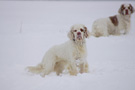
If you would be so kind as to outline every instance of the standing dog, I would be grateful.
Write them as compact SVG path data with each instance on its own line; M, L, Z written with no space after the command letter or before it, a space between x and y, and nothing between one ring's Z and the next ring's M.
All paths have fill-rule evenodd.
M111 16L107 18L102 18L97 20L93 23L92 30L92 34L97 37L104 36L114 35L118 35L122 34L119 32L122 30L124 30L124 34L127 34L129 32L130 28L130 20L131 14L135 11L132 5L130 4L122 4L118 12L119 12L119 14L114 16Z
M68 38L69 36L70 40L60 45L57 45L49 49L46 53L41 63L34 67L35 66L32 66L28 67L28 71L34 73L39 74L44 77L44 76L49 74L50 73L55 71L57 74L58 75L63 72L63 70L68 68L70 75L77 75L77 69L76 60L79 60L79 64L78 66L80 70L79 72L81 73L88 72L88 64L86 60L87 53L86 48L86 43L85 38L88 38L90 34L85 25L80 24L78 25L73 25L71 28L70 32L68 34Z

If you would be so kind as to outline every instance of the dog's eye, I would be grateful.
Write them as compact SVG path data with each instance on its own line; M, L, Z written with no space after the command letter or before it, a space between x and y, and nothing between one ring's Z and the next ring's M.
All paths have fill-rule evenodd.
M128 9L131 9L131 7L128 7Z
M81 29L79 30L82 32L85 30Z
M124 8L126 7L122 7L122 10L126 9Z
M77 32L77 30L74 30L74 32Z

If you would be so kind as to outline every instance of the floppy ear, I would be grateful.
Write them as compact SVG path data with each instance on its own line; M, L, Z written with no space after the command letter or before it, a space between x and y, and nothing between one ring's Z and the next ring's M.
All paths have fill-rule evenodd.
M74 39L74 35L71 29L70 32L68 34L69 39L72 40Z
M135 10L131 4L130 5L131 9L131 13L134 13L135 11Z
M87 27L84 27L85 30L84 35L87 39L88 37L89 39L90 33L87 29Z
M124 8L124 4L122 4L119 9L118 12L120 14L122 14L122 8Z

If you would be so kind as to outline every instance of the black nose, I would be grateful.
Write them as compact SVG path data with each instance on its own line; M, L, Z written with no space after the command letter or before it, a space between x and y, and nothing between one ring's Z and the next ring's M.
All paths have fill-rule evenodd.
M77 35L81 35L80 31L79 33L78 31Z

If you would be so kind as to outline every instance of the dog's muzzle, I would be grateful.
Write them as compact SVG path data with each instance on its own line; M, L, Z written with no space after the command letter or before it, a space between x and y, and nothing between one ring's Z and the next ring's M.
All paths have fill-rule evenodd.
M82 36L80 32L77 33L77 38L78 40L82 40Z

